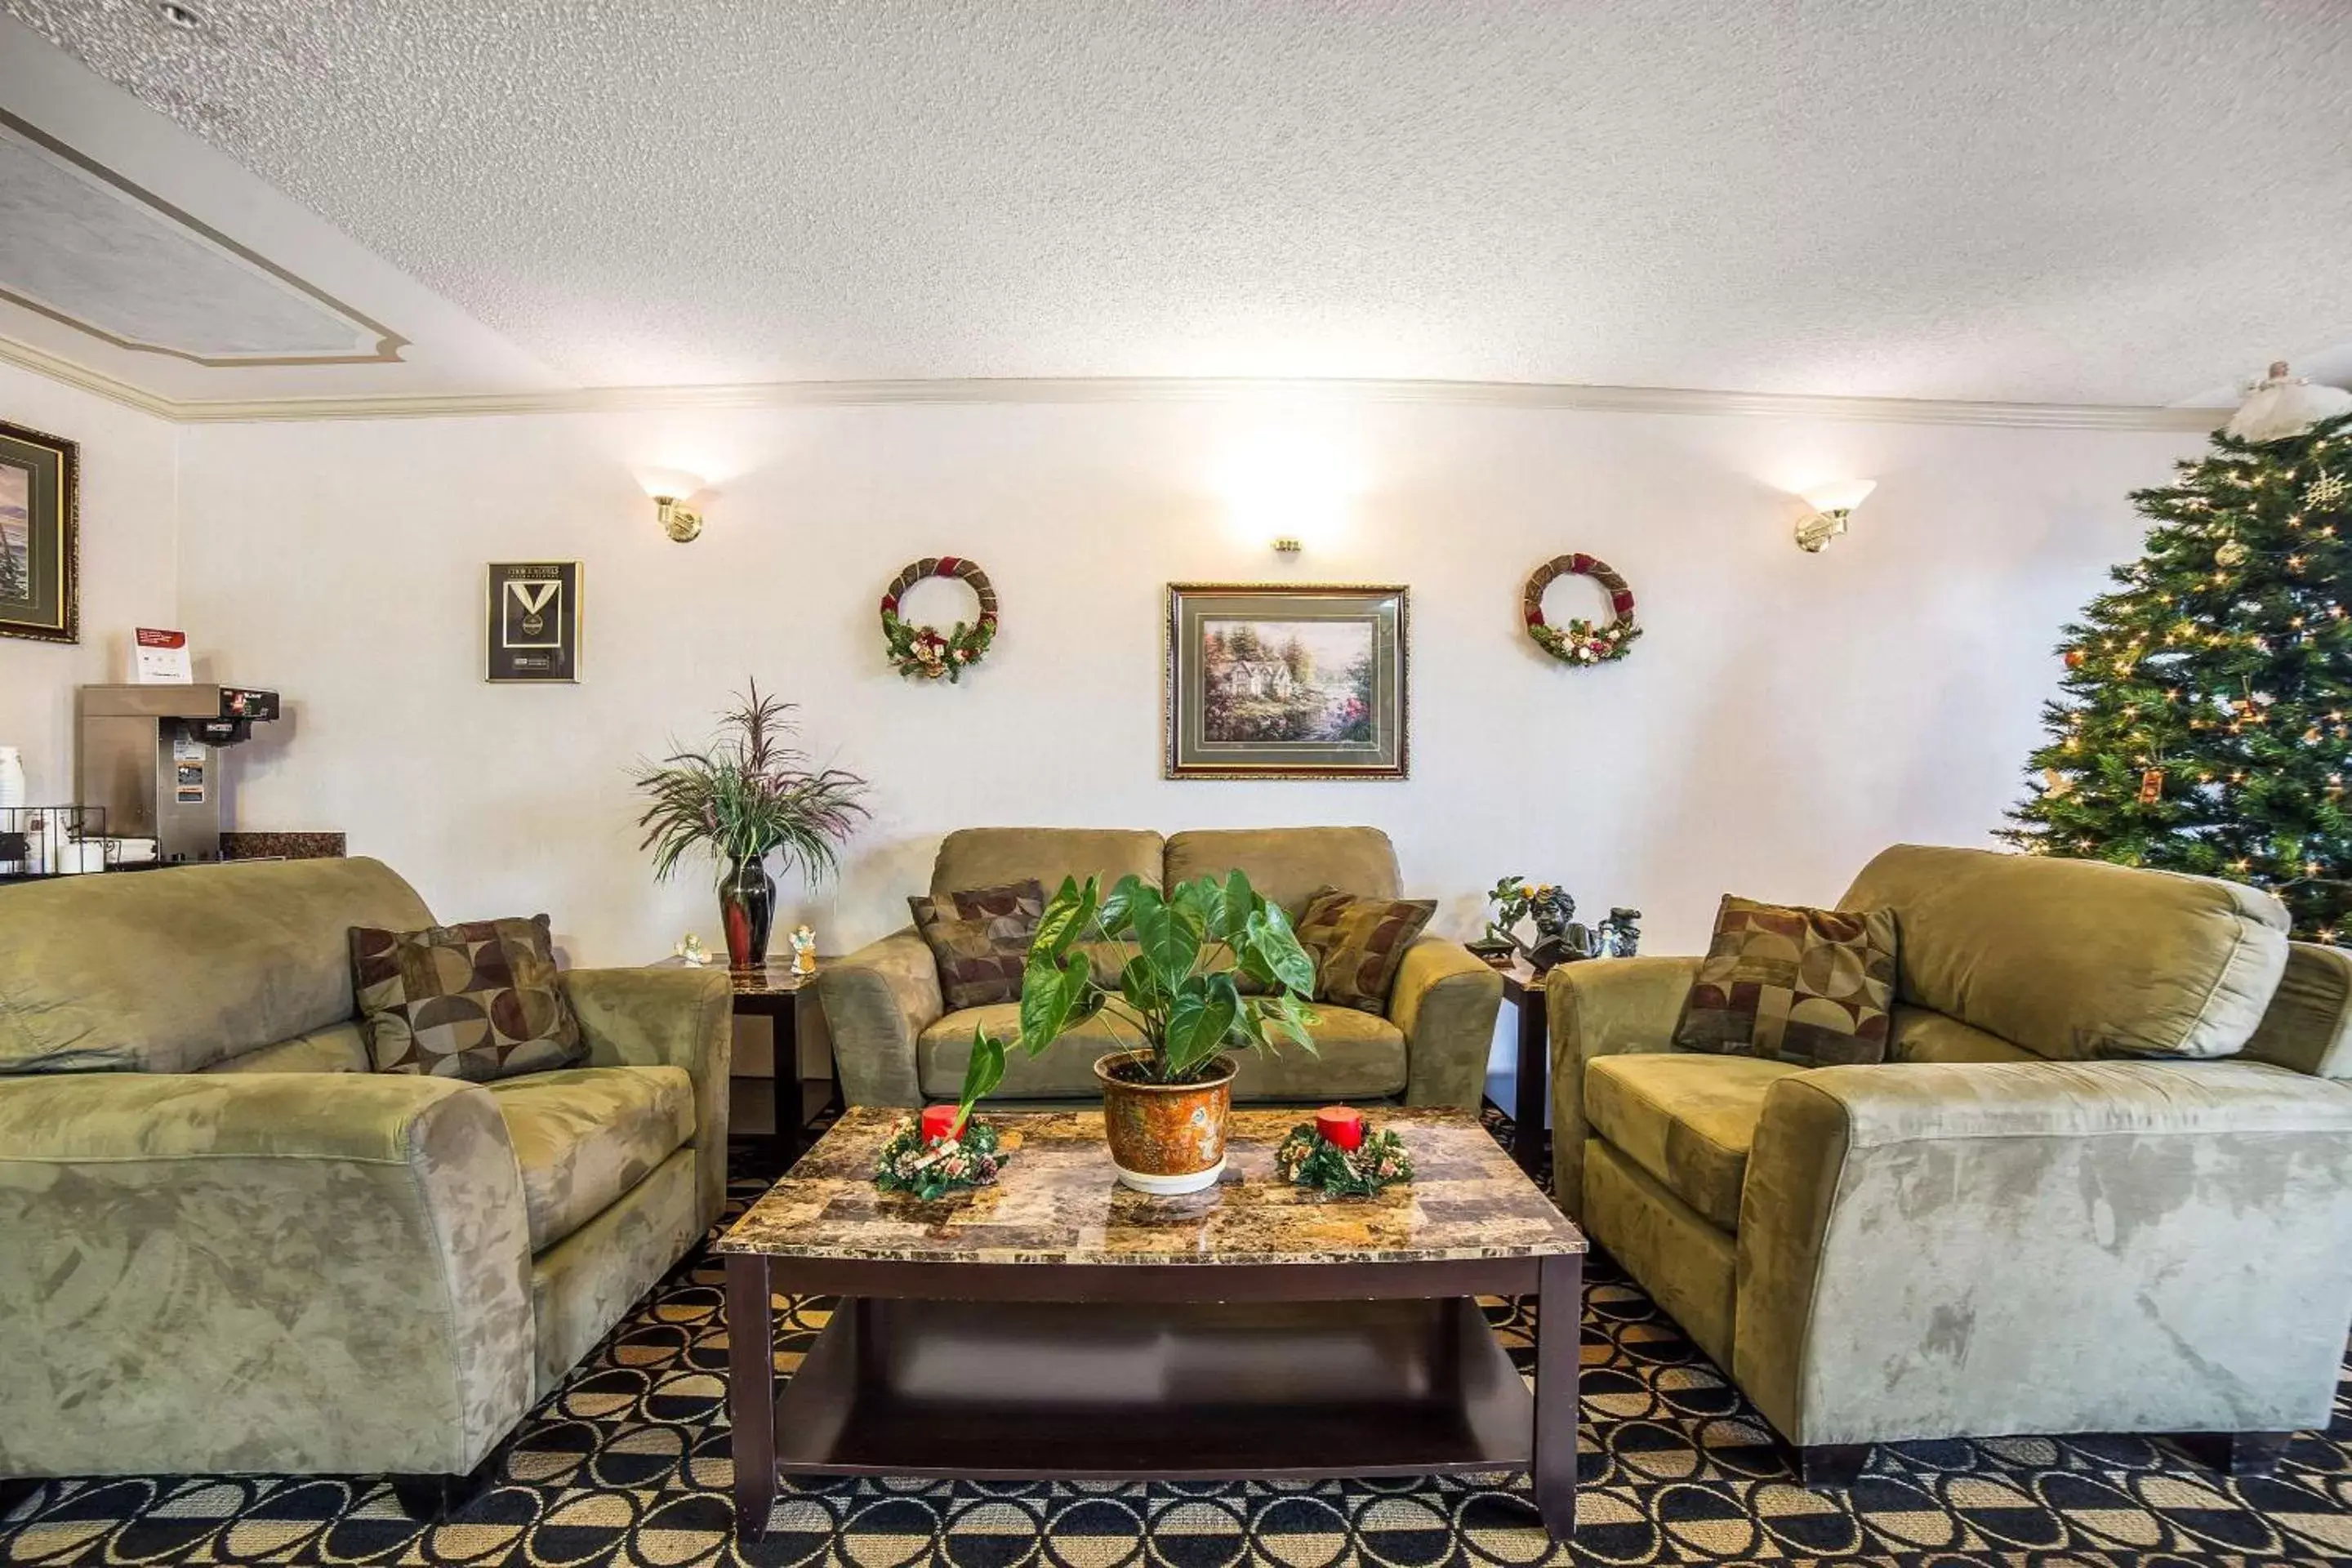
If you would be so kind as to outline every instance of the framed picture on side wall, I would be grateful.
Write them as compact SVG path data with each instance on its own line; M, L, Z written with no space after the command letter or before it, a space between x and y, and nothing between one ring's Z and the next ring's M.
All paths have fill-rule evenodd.
M1165 704L1166 775L1171 778L1404 778L1408 768L1408 592L1402 585L1177 584L1168 588Z
M575 682L579 679L581 563L576 562L491 563L488 569L486 680L496 683Z
M79 641L78 444L0 420L0 635L60 643Z

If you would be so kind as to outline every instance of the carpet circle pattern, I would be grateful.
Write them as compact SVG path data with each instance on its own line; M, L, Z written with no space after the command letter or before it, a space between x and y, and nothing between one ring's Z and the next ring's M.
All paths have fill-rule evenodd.
M406 1518L380 1478L121 1478L45 1482L0 1522L0 1564L403 1564L679 1568L740 1563L854 1568L1187 1568L1701 1563L1822 1562L1928 1567L2137 1563L2154 1567L2352 1559L2352 1384L2341 1384L2331 1432L2296 1436L2274 1479L2232 1482L2159 1440L2118 1436L1917 1443L1881 1447L1849 1496L1821 1496L1799 1487L1759 1415L1635 1286L1601 1257L1591 1259L1583 1306L1580 1521L1571 1549L1547 1542L1521 1475L1282 1483L983 1483L854 1479L785 1485L766 1540L740 1556L733 1542L720 1268L699 1251L673 1272L524 1424L504 1455L499 1482L456 1519L424 1527ZM826 1321L826 1302L792 1300L779 1313L777 1363L787 1375ZM1486 1312L1523 1370L1532 1373L1532 1321L1521 1302L1496 1300ZM730 1214L762 1185L739 1178Z

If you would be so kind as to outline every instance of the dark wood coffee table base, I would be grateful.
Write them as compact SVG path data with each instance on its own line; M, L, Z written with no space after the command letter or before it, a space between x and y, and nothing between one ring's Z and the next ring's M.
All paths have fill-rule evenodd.
M737 1253L727 1258L735 1498L741 1537L764 1535L782 1472L1015 1479L1289 1479L1527 1468L1546 1530L1565 1542L1574 1523L1580 1258L1575 1255L1431 1262L1271 1266L959 1266L883 1261L792 1260ZM1564 1333L1538 1326L1537 1385L1532 1397L1472 1297L1531 1294L1563 1306ZM839 1296L830 1324L778 1399L772 1350L774 1292Z

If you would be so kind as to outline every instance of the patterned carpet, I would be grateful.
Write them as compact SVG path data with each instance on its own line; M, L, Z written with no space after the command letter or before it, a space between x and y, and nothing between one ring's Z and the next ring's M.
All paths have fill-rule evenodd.
M1830 1563L2022 1565L2352 1561L2352 1383L2340 1392L2332 1433L2296 1438L2276 1479L2233 1484L2156 1441L2125 1438L1930 1443L1880 1449L1849 1498L1822 1498L1794 1485L1764 1426L1717 1371L1604 1258L1590 1267L1582 1325L1584 1487L1573 1551L1549 1546L1518 1475L1375 1482L1219 1485L955 1484L859 1480L787 1488L756 1563L891 1565L947 1562L963 1568L1375 1564ZM501 1482L452 1522L417 1527L378 1479L146 1478L47 1483L0 1523L0 1564L277 1563L685 1565L734 1563L719 1269L698 1254L683 1264L523 1426L506 1455ZM822 1302L795 1302L779 1331L779 1364L789 1371L825 1321ZM1524 1368L1532 1370L1531 1322L1516 1303L1494 1302L1488 1315ZM757 1181L737 1181L739 1205L761 1190Z

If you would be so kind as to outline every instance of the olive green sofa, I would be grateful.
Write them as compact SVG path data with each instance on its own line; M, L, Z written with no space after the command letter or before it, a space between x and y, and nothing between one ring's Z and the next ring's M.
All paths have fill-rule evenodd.
M1698 960L1661 956L1587 963L1556 972L1547 997L1553 1053L1557 1196L1807 1458L1809 1479L1835 1480L1877 1441L2118 1431L2228 1435L2234 1466L2255 1468L2289 1431L2326 1426L2352 1321L2352 953L2288 941L2285 911L2266 894L2223 881L1985 850L1896 846L1870 862L1840 905L1895 912L1900 969L1888 1061L1818 1068L1674 1049L1671 1040Z
M1233 1087L1235 1100L1252 1104L1342 1100L1476 1107L1502 991L1500 976L1454 941L1424 934L1406 952L1382 1016L1319 1004L1316 1056L1293 1047L1277 1054L1245 1052ZM1327 886L1372 897L1402 897L1396 853L1384 833L1366 826L1181 832L1168 838L1150 831L1048 828L977 828L954 831L940 845L929 885L934 895L1035 878L1050 893L1066 877L1100 876L1106 887L1130 873L1166 889L1201 875L1242 869L1260 893L1296 917L1314 892ZM911 925L827 966L817 981L844 1094L850 1104L907 1106L954 1099L960 1091L976 1026L1008 1043L1017 1033L1017 1003L947 1011L931 952ZM1091 1063L1123 1044L1094 1019L1038 1058L1012 1051L996 1100L1024 1102L1100 1099ZM1097 975L1113 984L1123 953L1097 955Z
M587 1045L587 1065L479 1086L446 1079L373 1073L355 1022L346 931L353 924L414 930L434 923L417 894L381 863L352 859L199 867L80 878L0 891L0 1479L130 1473L386 1473L456 1479L478 1469L518 1421L716 1221L723 1200L730 1002L724 974L686 971L570 971L562 979Z

